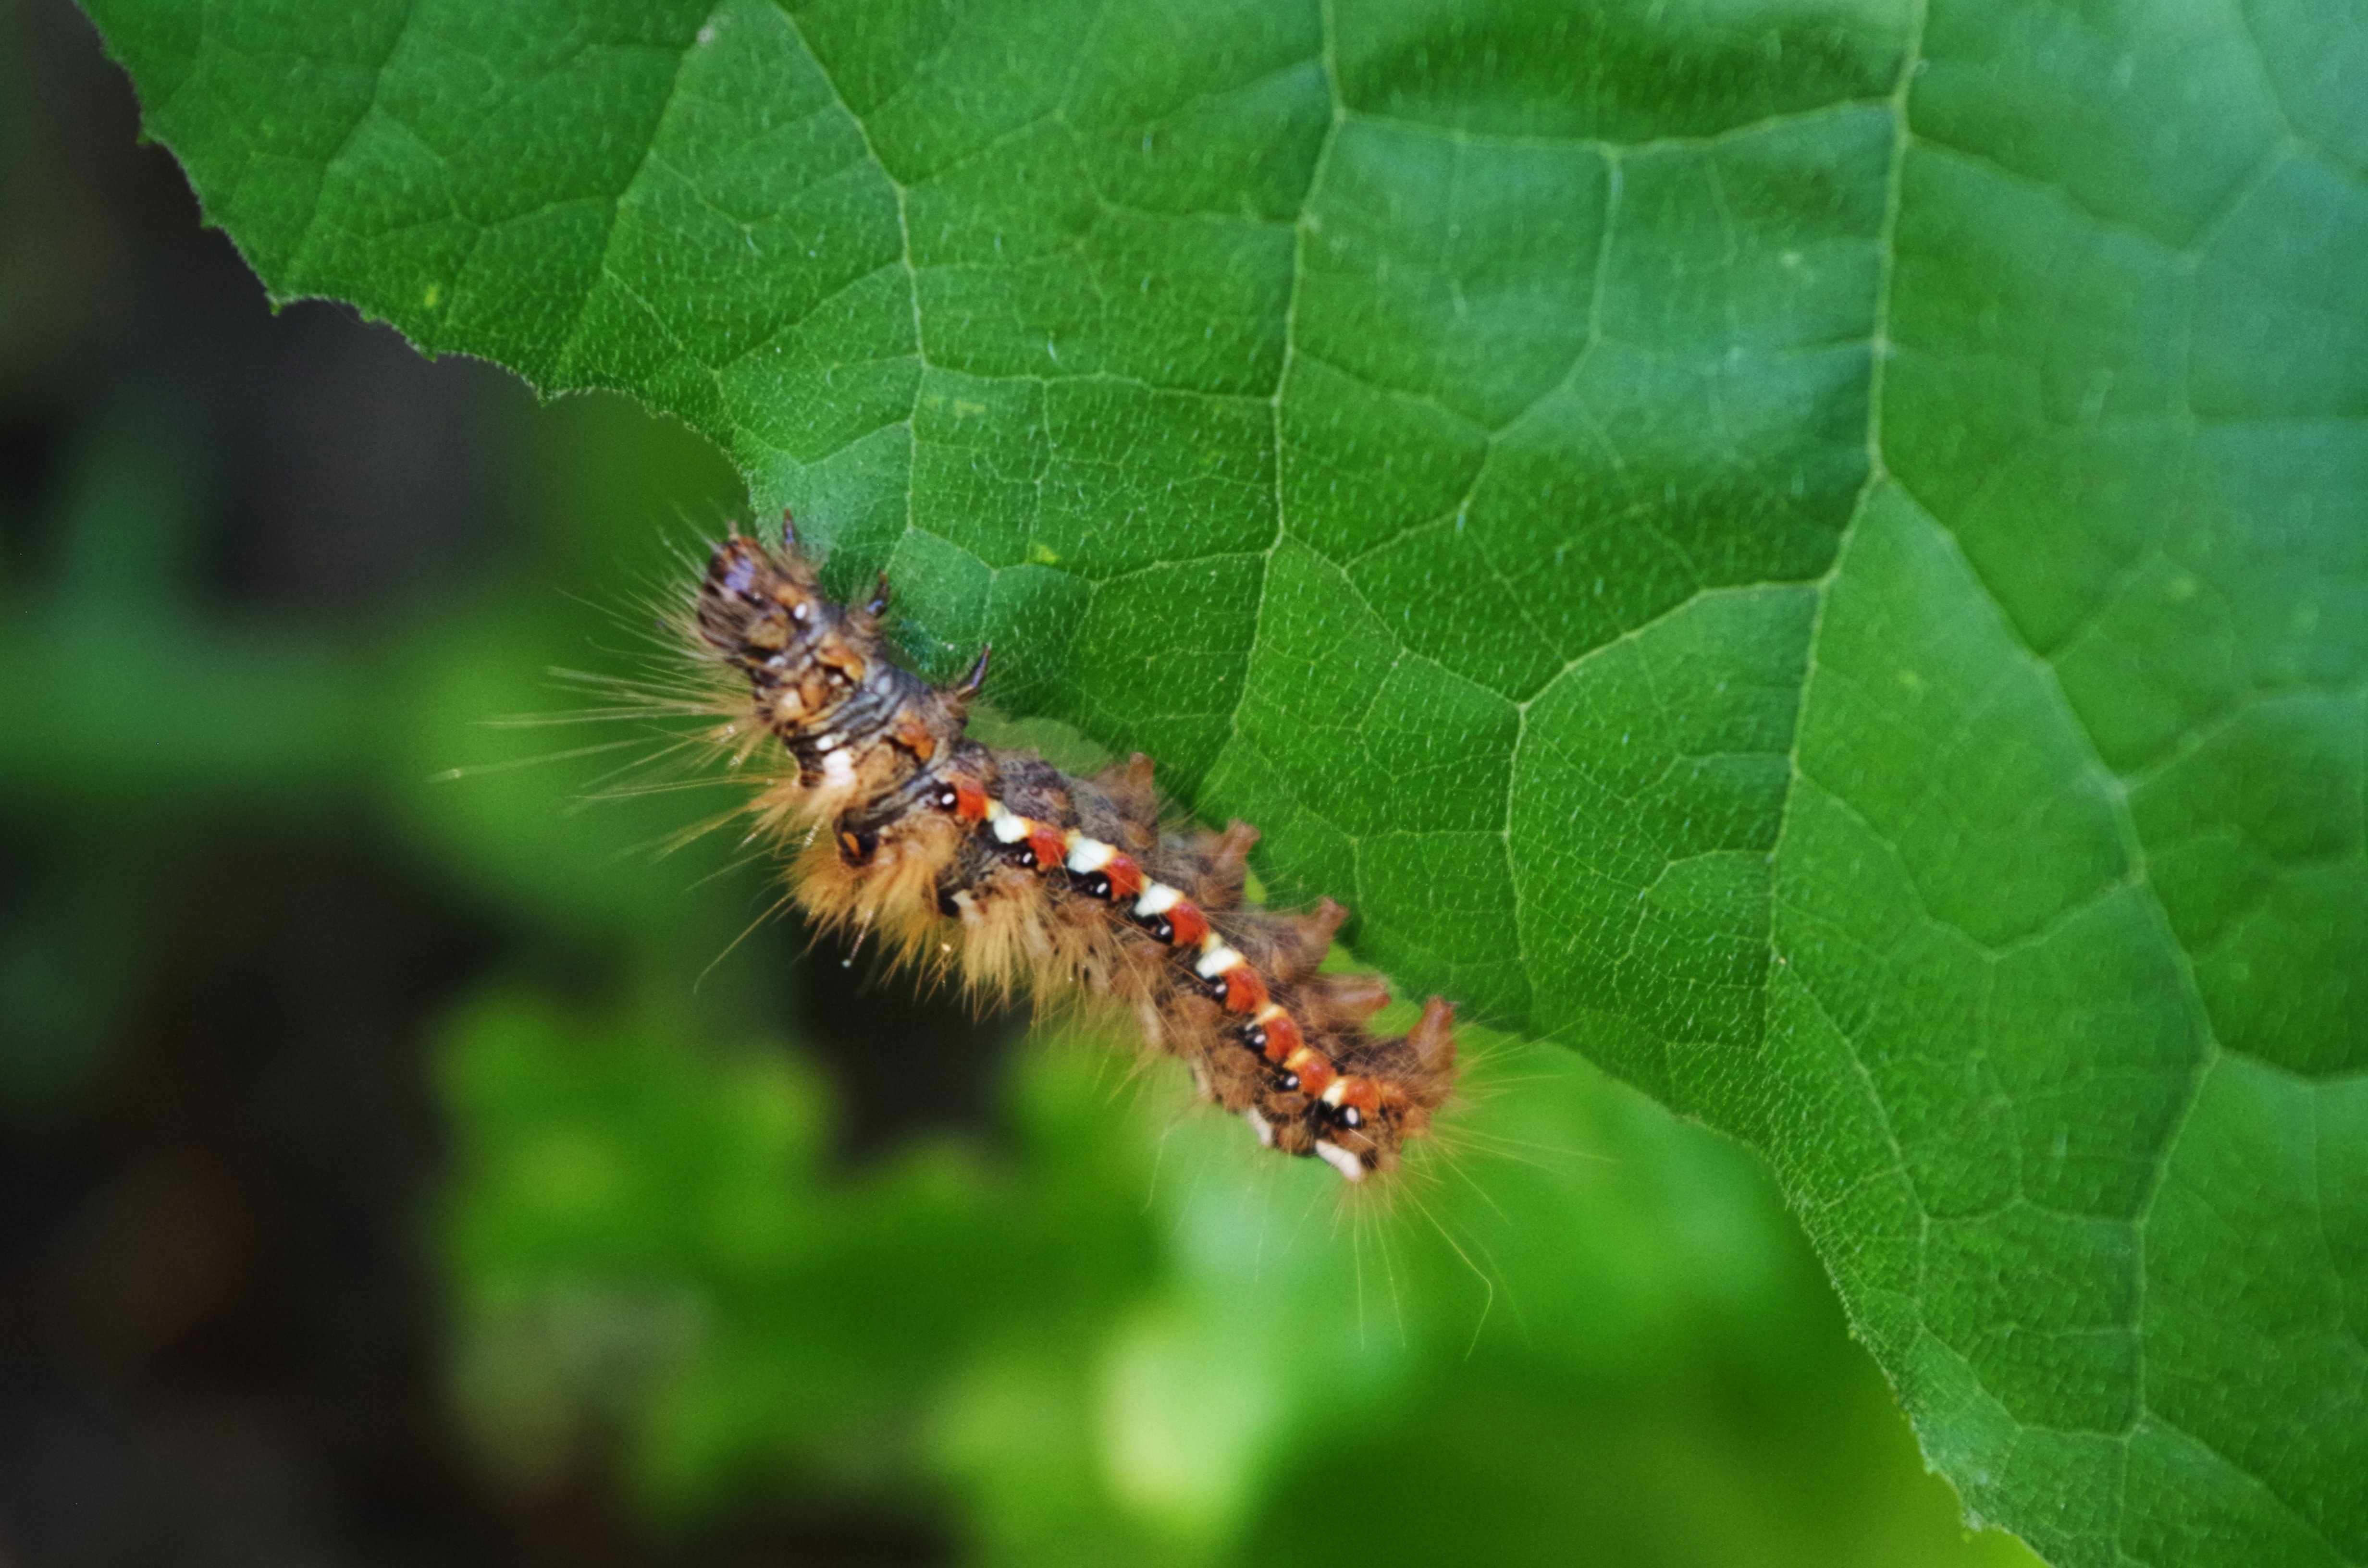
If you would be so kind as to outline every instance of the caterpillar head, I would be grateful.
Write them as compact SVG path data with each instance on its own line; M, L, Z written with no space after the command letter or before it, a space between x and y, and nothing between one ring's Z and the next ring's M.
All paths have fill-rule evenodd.
M797 710L780 716L789 722L822 717L860 684L870 662L846 625L849 613L825 597L814 566L794 549L777 553L757 540L734 534L715 546L699 593L695 620L700 637L716 653L746 673L760 692L769 688L791 697Z
M734 534L714 549L698 597L695 621L700 641L747 681L755 720L778 736L800 762L802 781L833 814L845 803L871 799L914 778L958 742L976 679L939 691L891 660L878 626L888 597L884 578L868 604L843 607L825 597L814 564L799 549L792 532L785 548L777 551L752 539ZM849 852L863 859L860 832Z

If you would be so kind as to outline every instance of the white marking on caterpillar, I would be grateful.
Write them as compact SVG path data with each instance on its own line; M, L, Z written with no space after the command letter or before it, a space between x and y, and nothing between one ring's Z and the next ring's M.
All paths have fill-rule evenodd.
M1212 933L1204 948L1204 955L1195 967L1197 972L1203 980L1214 980L1245 962L1241 954L1225 944Z
M1155 881L1148 884L1133 907L1133 914L1139 917L1151 918L1167 914L1183 900L1183 895L1178 889L1164 883Z
M1315 1145L1315 1153L1349 1182L1358 1182L1362 1180L1366 1173L1361 1160L1340 1146L1327 1140L1317 1140Z
M1066 862L1067 869L1074 873L1087 874L1102 869L1118 853L1113 846L1081 835L1076 835Z

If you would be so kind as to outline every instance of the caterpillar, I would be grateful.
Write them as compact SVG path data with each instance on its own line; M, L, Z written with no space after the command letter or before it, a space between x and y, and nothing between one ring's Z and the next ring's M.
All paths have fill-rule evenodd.
M992 747L966 734L967 716L986 676L987 650L960 682L937 687L890 659L881 622L891 595L884 572L868 603L841 605L824 594L817 567L787 518L780 550L736 532L713 547L689 624L694 653L721 666L730 693L726 739L742 761L777 743L795 764L771 772L750 806L761 831L807 839L791 871L798 899L819 922L873 935L898 957L946 966L985 993L1077 996L1133 1012L1152 1046L1186 1061L1203 1096L1247 1121L1266 1148L1321 1158L1351 1182L1392 1169L1450 1094L1456 1071L1452 1006L1434 995L1407 1034L1378 1038L1366 1026L1391 997L1379 977L1317 970L1348 911L1328 898L1292 915L1244 901L1248 853L1259 834L1237 820L1222 832L1165 824L1152 761L1141 753L1089 779L1070 776L1030 752Z

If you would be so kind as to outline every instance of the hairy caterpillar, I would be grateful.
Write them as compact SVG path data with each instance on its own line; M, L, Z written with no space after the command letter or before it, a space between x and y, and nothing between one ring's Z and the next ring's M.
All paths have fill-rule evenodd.
M1453 1083L1452 1008L1434 996L1407 1035L1378 1038L1365 1025L1390 997L1375 976L1316 971L1347 911L1328 899L1294 916L1243 902L1247 856L1258 833L1237 821L1220 833L1163 825L1151 760L1141 755L1089 780L1069 776L1030 754L990 747L965 736L966 713L985 676L985 652L962 683L936 688L888 659L879 620L889 600L886 575L867 605L834 604L787 521L782 551L734 534L714 548L690 619L696 652L728 667L734 694L731 739L744 760L778 740L796 764L767 784L753 804L762 826L815 830L793 871L799 899L820 919L871 933L905 957L943 959L973 985L1006 994L1023 985L1051 994L1071 986L1133 1011L1153 1045L1186 1060L1205 1096L1247 1119L1266 1146L1322 1158L1350 1181L1395 1167L1405 1141L1422 1132Z

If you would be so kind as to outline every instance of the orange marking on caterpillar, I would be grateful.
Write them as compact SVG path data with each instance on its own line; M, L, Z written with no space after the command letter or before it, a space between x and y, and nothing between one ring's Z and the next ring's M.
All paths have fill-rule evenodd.
M1205 917L1198 907L1190 902L1180 902L1168 914L1173 934L1170 939L1173 945L1184 949L1197 949L1209 936L1209 927Z
M1109 902L1132 901L1140 893L1145 881L1135 861L1107 843L1083 835L1072 835L1066 865L1075 884L1090 896Z
M1377 1112L1381 1106L1381 1087L1372 1078L1360 1075L1340 1078L1329 1086L1322 1097L1337 1108L1353 1108L1367 1114Z
M1269 1061L1281 1063L1306 1043L1296 1022L1288 1012L1269 1003L1256 1017L1251 1027L1259 1038L1254 1047Z
M1140 868L1133 858L1121 853L1114 855L1103 869L1103 874L1108 877L1110 889L1110 897L1114 901L1131 900L1138 896L1144 887L1145 880Z
M1061 830L1044 824L1034 824L1028 835L1027 842L1037 867L1049 869L1061 867L1067 857L1068 848L1066 837Z
M1256 971L1246 964L1241 964L1225 971L1220 978L1220 1003L1227 1011L1252 1015L1269 1003L1269 994L1265 983Z
M1302 1046L1281 1062L1284 1071L1295 1076L1299 1092L1319 1099L1338 1076L1337 1070L1328 1057L1311 1047Z

